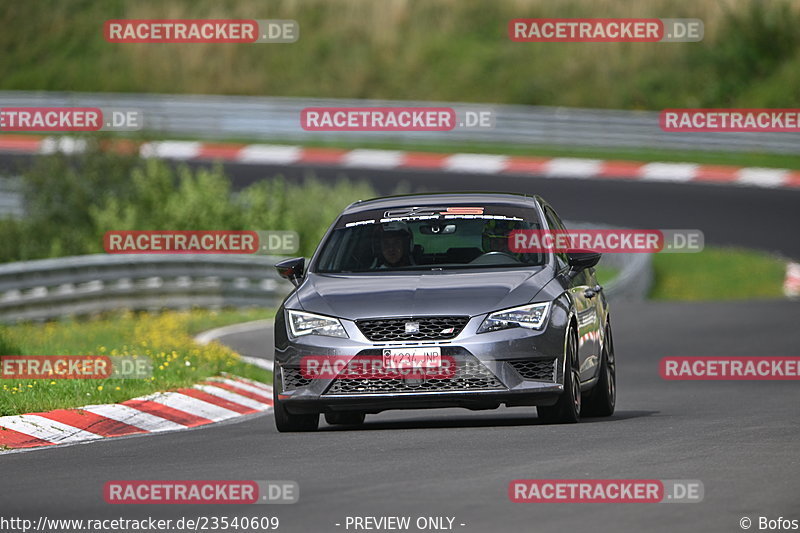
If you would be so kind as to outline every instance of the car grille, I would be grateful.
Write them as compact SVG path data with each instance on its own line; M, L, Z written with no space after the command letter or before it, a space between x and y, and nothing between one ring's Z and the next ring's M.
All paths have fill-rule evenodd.
M313 379L302 376L302 371L298 368L282 367L282 375L283 391L292 390L310 385Z
M456 358L457 367L454 376L442 379L428 378L424 380L407 380L400 378L357 379L335 379L325 394L330 395L353 394L404 393L437 392L445 392L479 390L490 390L505 389L496 376L485 366L472 355L462 356Z
M459 334L470 319L466 316L433 316L429 317L387 318L377 319L357 320L356 324L365 336L372 341L436 340L451 339ZM406 323L418 323L418 332L406 332Z
M548 359L544 360L525 360L507 361L520 375L524 379L531 380L555 382L555 377L556 363L557 359Z

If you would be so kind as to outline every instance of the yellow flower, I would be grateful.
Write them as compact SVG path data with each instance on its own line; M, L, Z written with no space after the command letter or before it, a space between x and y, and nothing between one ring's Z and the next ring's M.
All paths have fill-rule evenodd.
M55 385L56 383L55 381L51 381L50 384L51 385Z
M116 387L115 388L116 391L120 391L122 389L118 386Z
M97 388L98 391L102 391L104 387L101 385L100 384Z

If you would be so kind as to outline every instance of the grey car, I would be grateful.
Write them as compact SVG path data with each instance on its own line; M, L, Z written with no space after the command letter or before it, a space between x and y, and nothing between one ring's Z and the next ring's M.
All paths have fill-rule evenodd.
M357 202L346 208L328 230L306 268L304 258L287 259L275 266L296 288L283 302L275 318L274 420L279 431L315 431L322 413L329 424L360 425L367 415L387 410L459 407L477 410L509 406L536 406L539 419L547 423L572 423L584 416L609 416L615 411L615 361L608 304L593 270L601 255L587 250L571 250L567 253L513 252L509 247L509 234L516 230L564 230L557 213L541 197L499 193L441 193L389 197Z

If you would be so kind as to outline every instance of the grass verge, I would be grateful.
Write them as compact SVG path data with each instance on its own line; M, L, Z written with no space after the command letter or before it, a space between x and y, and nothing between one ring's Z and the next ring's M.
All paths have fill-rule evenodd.
M215 342L202 347L193 342L192 334L218 326L274 316L274 311L261 310L215 312L199 311L150 314L119 313L99 319L82 322L65 321L42 324L23 324L6 327L0 330L0 355L105 355L149 358L153 364L153 376L147 379L117 379L95 380L40 379L34 380L0 379L0 416L75 407L92 404L115 403L146 394L189 386L206 378L226 372L265 382L271 382L271 373L241 361L235 352Z
M653 255L654 283L649 298L655 300L710 301L783 298L782 285L785 273L786 260L763 252L733 248L708 247L698 254L657 254Z
M595 268L595 273L597 280L599 284L604 285L614 279L619 273L618 269L599 264Z
M107 1L63 0L56 2L5 2L0 14L0 45L4 61L0 61L0 89L225 94L491 102L608 108L651 109L690 107L797 107L800 57L800 4L791 0L651 0L647 2L622 2L610 0L497 0L409 0L387 1L355 0L172 0ZM704 35L702 43L516 43L509 38L507 29L510 19L551 17L691 17L703 20ZM112 44L103 39L103 22L111 19L294 19L300 24L300 40L291 44Z

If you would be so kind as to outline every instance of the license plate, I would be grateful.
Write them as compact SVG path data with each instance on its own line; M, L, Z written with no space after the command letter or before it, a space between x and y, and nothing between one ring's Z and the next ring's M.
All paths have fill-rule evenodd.
M442 366L441 355L441 349L438 347L410 348L383 349L383 367L389 369L415 369L438 368Z

